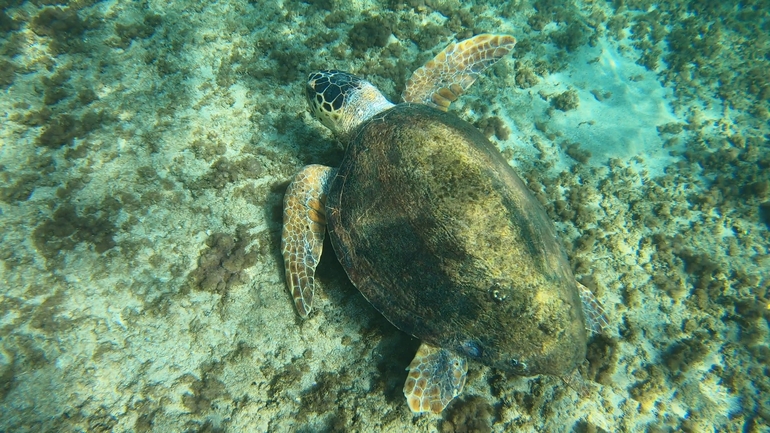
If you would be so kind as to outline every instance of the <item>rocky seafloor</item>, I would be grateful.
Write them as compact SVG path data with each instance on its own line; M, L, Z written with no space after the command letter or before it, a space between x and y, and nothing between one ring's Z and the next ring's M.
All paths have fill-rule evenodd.
M0 7L0 432L172 432L277 431L770 432L769 318L770 260L770 4L766 1L510 1L503 4L432 0L346 2L338 0L182 2L176 1L4 0ZM283 192L295 171L308 163L338 164L343 152L328 131L307 114L302 88L307 73L320 68L345 69L365 77L396 101L410 73L453 41L488 32L513 34L519 41L512 55L495 66L451 109L483 130L518 171L556 222L577 277L605 304L612 325L607 333L593 338L576 380L548 376L516 377L472 363L465 391L441 416L411 414L401 392L407 367L419 342L393 328L356 291L331 253L322 258L315 312L304 322L297 317L285 288L279 238Z

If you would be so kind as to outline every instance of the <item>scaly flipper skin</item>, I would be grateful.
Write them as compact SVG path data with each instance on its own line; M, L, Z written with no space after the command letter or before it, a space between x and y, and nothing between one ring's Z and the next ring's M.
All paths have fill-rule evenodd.
M449 105L453 102L473 84L480 74L510 52L516 43L516 39L508 35L502 35L483 34L458 43L453 43L422 67L415 71L407 83L402 97L405 102L425 104L446 112Z
M449 351L423 343L419 348L413 360L408 367L409 373L403 390L411 410L416 413L429 412L440 414L453 398L460 394L465 384L467 369L467 362L464 358Z
M302 318L306 318L311 311L314 291L314 279L316 267L320 259L326 227L325 206L328 188L336 170L322 165L307 165L296 175L286 191L284 202L282 245L287 285L292 296L298 313Z
M577 281L577 285L579 290L586 321L586 329L593 334L601 334L610 325L602 306L589 289Z

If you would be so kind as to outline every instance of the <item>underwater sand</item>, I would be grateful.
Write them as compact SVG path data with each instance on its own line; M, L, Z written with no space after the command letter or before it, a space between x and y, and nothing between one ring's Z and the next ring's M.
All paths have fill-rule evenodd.
M344 2L336 0L224 2L5 1L0 6L0 432L170 432L279 431L770 432L770 304L770 6L766 1L720 2L585 1L581 2L512 1L505 4L432 0ZM420 342L396 330L361 297L330 253L322 258L314 314L300 321L284 286L280 249L281 201L290 178L306 163L338 164L343 154L330 133L306 112L302 83L308 72L323 68L345 69L369 79L394 101L411 73L450 42L484 32L510 33L520 40L512 55L495 66L451 109L486 132L543 203L559 229L577 278L593 291L609 312L610 331L591 340L577 381L548 376L516 377L471 362L465 392L439 416L411 414L401 391L409 362Z

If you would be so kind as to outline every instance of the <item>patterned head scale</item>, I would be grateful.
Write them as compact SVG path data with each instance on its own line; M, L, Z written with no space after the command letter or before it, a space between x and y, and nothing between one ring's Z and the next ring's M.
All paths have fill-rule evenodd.
M306 96L308 100L310 112L316 117L339 138L346 141L350 133L360 124L379 112L393 106L370 82L349 73L335 70L325 70L316 72L310 74L305 87Z

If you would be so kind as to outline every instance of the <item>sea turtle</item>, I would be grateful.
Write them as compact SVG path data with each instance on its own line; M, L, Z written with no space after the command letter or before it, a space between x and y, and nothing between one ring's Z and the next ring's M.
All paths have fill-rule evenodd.
M451 45L411 76L402 95L405 103L392 105L372 84L349 73L330 70L311 73L305 87L310 109L347 147L339 169L314 164L304 167L292 180L285 195L282 240L287 284L300 317L308 317L313 301L315 271L327 229L336 255L353 284L378 311L399 329L423 341L409 369L404 391L411 411L440 413L464 387L468 359L522 375L570 373L585 358L588 333L603 323L601 309L587 289L578 286L546 212L494 146L473 126L445 110L476 80L480 73L511 51L516 41L512 36L485 34Z

